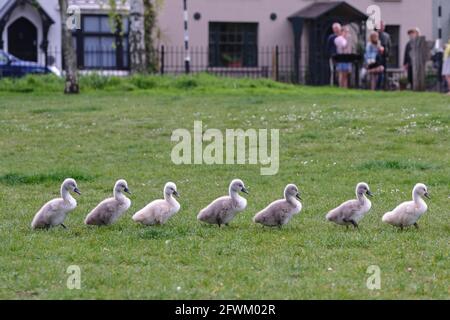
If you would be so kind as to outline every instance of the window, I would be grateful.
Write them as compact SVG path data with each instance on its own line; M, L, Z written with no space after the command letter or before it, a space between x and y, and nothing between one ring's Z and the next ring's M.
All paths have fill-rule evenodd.
M258 63L257 60L257 23L232 23L210 22L209 25L209 65L212 67L256 67Z
M390 68L398 68L399 66L399 43L400 27L397 25L386 25L385 28L385 32L389 34L391 38L391 48L388 59L387 67Z
M2 52L0 52L0 65L5 65L7 64L9 60L7 56Z
M128 58L128 19L123 17L121 26L117 25L113 29L111 26L110 17L103 15L82 15L82 28L74 34L74 42L77 49L77 57L79 68L83 69L128 69L129 65Z

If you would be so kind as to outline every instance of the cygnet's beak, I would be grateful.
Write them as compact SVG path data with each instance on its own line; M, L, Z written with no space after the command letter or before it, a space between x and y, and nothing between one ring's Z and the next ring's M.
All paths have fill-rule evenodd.
M373 197L373 193L369 190L367 190L366 193L369 197Z
M180 194L175 190L174 189L173 194L174 196L178 198L180 197Z
M81 194L80 190L76 187L72 190L79 195L81 195Z
M426 198L431 199L431 198L428 192L425 192L424 195Z
M298 194L297 192L296 197L298 200L302 200L302 199L299 193Z
M130 190L126 187L124 188L124 192L125 192L131 195L132 194Z
M241 191L247 194L249 194L248 190L244 187L242 187Z

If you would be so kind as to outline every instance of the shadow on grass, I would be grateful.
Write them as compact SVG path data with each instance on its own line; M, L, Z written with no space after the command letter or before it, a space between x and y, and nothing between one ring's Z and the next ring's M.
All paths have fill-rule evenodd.
M102 108L95 106L88 106L86 107L82 107L78 108L72 107L74 108L44 108L32 110L31 109L30 113L35 114L44 114L49 113L53 114L58 113L77 112L75 113L90 112L100 111L103 109Z
M154 240L158 239L162 240L184 238L191 235L196 235L195 231L185 227L181 226L172 226L170 229L163 225L156 225L154 226L139 226L141 230L138 232L138 237L142 239L150 239Z
M383 169L406 170L410 169L415 170L424 170L435 169L438 167L433 164L423 162L409 161L387 160L371 160L361 164L356 168L361 169L366 169L370 170L377 169Z
M0 183L6 185L36 184L40 184L48 182L61 182L65 179L69 177L74 179L78 181L92 181L95 177L80 172L67 170L69 171L66 171L63 170L50 173L42 174L31 174L31 175L16 173L8 173L0 176Z

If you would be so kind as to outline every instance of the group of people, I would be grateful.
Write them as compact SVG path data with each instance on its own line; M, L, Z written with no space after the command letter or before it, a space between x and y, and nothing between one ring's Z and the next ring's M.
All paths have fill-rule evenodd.
M382 21L379 30L371 32L369 36L369 41L366 45L364 55L364 62L362 75L367 77L371 90L381 89L385 79L385 75L387 60L391 46L391 38L385 31L384 23ZM348 54L352 52L352 46L350 29L348 25L342 26L337 22L332 25L333 33L328 37L327 46L330 59L331 83L334 84L334 72L336 70L339 86L346 88L349 86L348 78L352 71L352 62L335 62L336 55Z
M360 73L360 77L366 79L367 85L371 90L377 90L385 88L387 80L387 65L388 59L391 49L391 37L385 30L385 24L381 21L379 28L369 34L368 41L364 51L364 62ZM344 55L352 53L354 42L351 36L350 27L347 25L342 26L337 22L332 25L332 34L328 36L327 45L327 50L329 57L331 79L329 83L333 86L336 78L339 86L345 88L349 88L349 76L352 72L352 63L347 60L342 58ZM416 27L408 30L407 32L409 40L406 45L404 52L403 63L403 68L407 75L407 81L410 88L413 88L413 78L412 45L416 38L420 36L420 29ZM450 38L444 49L441 75L446 81L450 96Z

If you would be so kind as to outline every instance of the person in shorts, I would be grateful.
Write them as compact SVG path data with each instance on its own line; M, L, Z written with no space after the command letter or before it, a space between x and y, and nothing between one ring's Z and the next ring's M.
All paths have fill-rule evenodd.
M335 42L337 54L347 54L351 52L351 48L349 39L350 35L348 26L343 26L340 35L336 37ZM339 86L343 88L348 88L348 81L349 75L352 71L352 67L351 63L345 62L338 62L336 65L336 71L338 74Z

